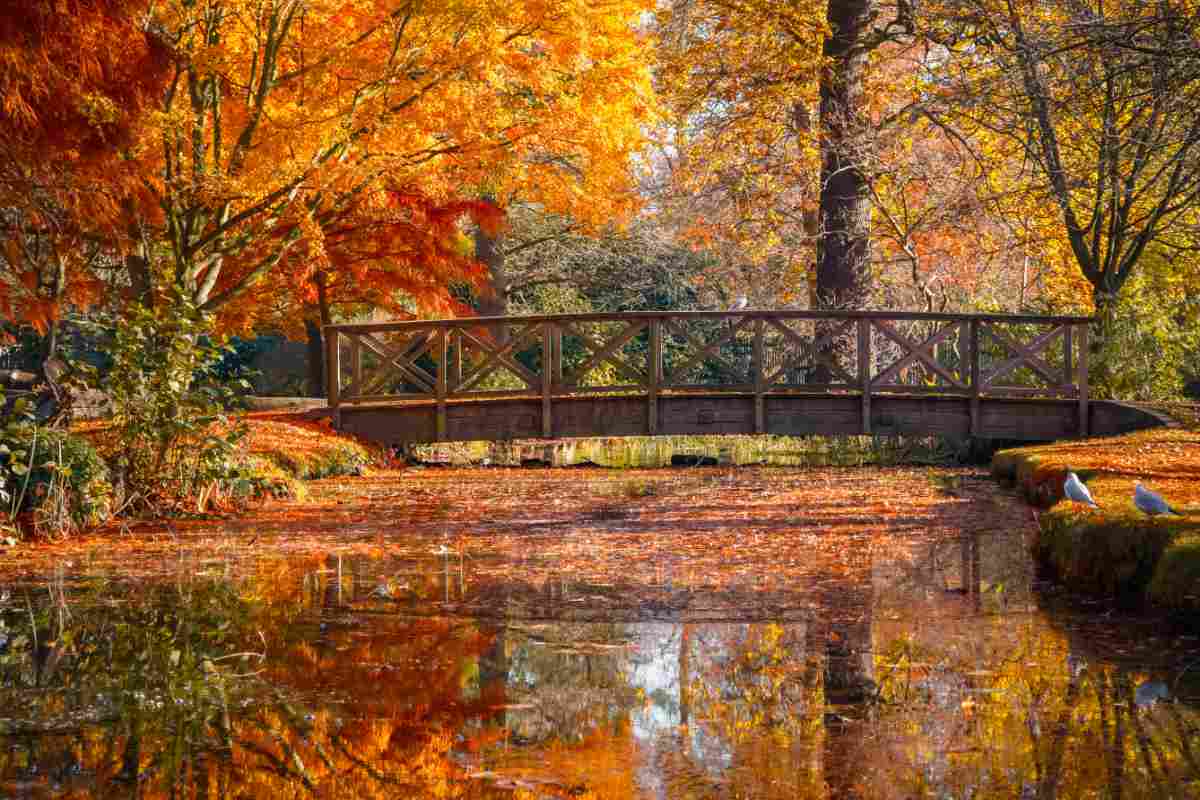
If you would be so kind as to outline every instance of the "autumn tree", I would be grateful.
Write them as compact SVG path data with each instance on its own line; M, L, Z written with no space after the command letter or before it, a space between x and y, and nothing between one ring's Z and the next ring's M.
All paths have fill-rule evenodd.
M677 0L660 17L663 92L669 97L679 120L672 144L677 150L681 177L689 190L723 197L724 220L712 220L739 237L757 241L764 252L783 247L794 250L809 242L816 265L813 301L825 308L862 307L870 288L872 202L869 179L874 166L871 129L881 121L873 116L866 81L870 59L882 46L912 33L912 13L909 3L886 4L871 0L797 3L756 0L735 3Z
M74 0L21 2L6 0L0 4L0 150L0 233L3 239L0 308L9 319L30 322L53 335L53 323L68 287L68 275L103 267L104 250L91 232L114 233L121 210L141 191L137 173L119 152L131 143L165 77L169 56L164 42L147 26L145 0ZM97 284L88 280L77 286L76 298L95 299Z
M577 0L500 5L482 0L432 5L409 0L382 0L350 6L336 2L179 2L157 4L145 24L169 50L169 73L151 115L125 142L110 143L137 177L141 195L121 204L112 230L88 232L111 248L108 258L65 277L76 299L87 301L85 287L101 284L147 304L175 296L236 323L255 317L253 297L274 274L286 285L349 291L348 300L379 301L390 291L411 291L419 305L444 305L446 284L468 272L445 233L468 216L482 222L490 213L475 203L476 186L491 186L505 199L519 187L537 202L584 203L589 192L629 206L633 195L615 191L626 178L624 156L642 140L637 118L648 107L647 73L641 62L636 24L643 3L603 4ZM606 198L597 214L615 206Z
M583 223L571 217L549 214L527 206L511 207L503 250L508 281L506 289L513 306L538 313L565 313L595 311L623 311L649 308L676 309L711 307L715 294L697 282L705 277L715 260L710 254L684 247L651 219L639 219L623 230L613 227L591 233Z
M965 137L986 135L1007 141L1016 155L1034 168L1016 188L1018 214L1049 214L1066 261L1085 281L1088 304L1097 312L1097 344L1101 346L1120 292L1152 253L1194 262L1197 245L1195 227L1200 201L1200 14L1192 1L1081 3L1056 5L959 0L930 6L932 34L946 47L946 58L928 63L929 83L939 102L930 106Z

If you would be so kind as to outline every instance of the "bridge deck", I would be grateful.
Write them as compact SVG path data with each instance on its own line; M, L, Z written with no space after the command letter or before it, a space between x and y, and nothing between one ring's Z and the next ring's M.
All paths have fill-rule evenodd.
M329 401L342 427L387 443L539 437L720 433L837 434L898 433L1041 440L1145 426L1129 408L1089 402L1087 379L1087 318L862 312L745 311L733 312L661 312L454 319L326 326Z

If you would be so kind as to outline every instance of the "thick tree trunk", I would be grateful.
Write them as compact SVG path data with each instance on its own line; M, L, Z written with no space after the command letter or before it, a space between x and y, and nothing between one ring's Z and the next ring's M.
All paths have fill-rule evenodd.
M865 41L877 9L877 0L830 0L826 17L832 32L822 49L828 62L821 75L820 100L822 162L819 210L821 226L817 272L817 302L822 309L853 309L865 306L869 288L871 244L870 231L872 204L865 170L869 146L863 92L863 76L869 52Z

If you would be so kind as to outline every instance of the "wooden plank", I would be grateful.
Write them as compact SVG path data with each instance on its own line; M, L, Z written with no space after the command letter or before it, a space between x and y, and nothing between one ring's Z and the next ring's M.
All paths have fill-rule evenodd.
M1029 345L1022 345L996 329L994 323L981 323L983 330L997 342L1014 354L1011 358L1007 359L983 375L982 380L983 387L988 387L1000 377L1009 373L1023 364L1039 375L1051 387L1062 385L1051 369L1037 354L1047 348L1051 342L1065 330L1065 326L1058 326L1034 339Z
M780 376L790 368L799 368L799 360L806 356L811 358L814 364L823 364L850 386L857 382L831 358L822 354L825 346L848 331L854 320L848 320L810 342L777 320L768 320L772 326L784 334L784 340L789 339L799 346L801 352L795 356L782 358L774 373L767 379L768 385L775 384Z
M684 328L671 319L665 321L668 327L693 347L703 348L695 353L682 364L677 366L666 379L668 383L695 365L710 357L724 368L730 375L735 375L740 372L714 351L727 341L732 341L740 330L751 322L751 318L744 318L731 326L729 330L718 338L706 344L695 338Z
M774 434L858 435L861 430L861 400L857 392L843 395L766 395L765 400L766 432ZM1007 400L983 396L981 436L1031 440L1063 438L1077 433L1077 400ZM541 398L536 395L490 402L466 401L448 404L446 441L541 436ZM872 394L872 424L875 433L968 435L971 427L968 398L879 396ZM645 396L558 398L554 400L556 436L643 435L647 429ZM751 433L754 425L753 395L662 396L660 433ZM384 443L436 441L436 403L427 401L405 405L368 406L346 405L340 411L345 428ZM1099 414L1090 426L1094 432L1120 432L1144 423L1120 414L1121 405L1096 402L1093 412Z
M435 392L436 378L423 369L407 360L404 355L400 355L398 350L388 350L384 344L367 333L359 337L363 345L381 358L384 363L381 367L382 372L375 376L374 382L360 389L360 394L370 394L370 390L382 385L391 374L397 372L406 377L425 392L431 395ZM414 358L418 358L428 350L427 341ZM409 342L401 349L407 351Z
M505 345L494 346L485 342L466 330L460 331L460 336L468 341L477 349L486 354L484 362L478 366L465 376L460 386L460 391L466 389L484 379L497 369L502 367L524 381L531 390L539 383L539 378L508 355L531 342L538 332L539 326L526 326L516 337L511 337Z
M971 319L968 323L969 327L969 336L968 340L970 377L969 381L971 401L970 406L970 434L977 437L981 434L980 380L981 366L980 362L981 356L979 347L980 321Z
M1073 353L1073 326L1066 325L1063 336L1063 384L1070 385L1075 385Z
M555 386L555 396L580 396L606 394L631 394L644 395L646 389L645 385L640 382L636 384L621 384L586 386L581 386L566 384Z
M448 383L448 389L451 393L457 391L461 384L463 373L463 344L460 330L454 329L451 331L453 347L453 355L449 367L450 372Z
M555 327L554 323L547 322L542 325L543 337L543 354L541 374L542 409L542 436L549 439L552 435L553 424L552 419L552 402L553 370L551 364L553 353L553 332Z
M438 442L445 441L447 433L446 407L450 333L449 329L443 329L438 332L438 341L436 346L437 356L437 380L436 384L437 412L435 427Z
M804 394L850 392L858 393L859 385L856 381L851 383L804 383L800 384L780 383L768 385L765 390L767 394ZM705 387L711 391L714 387Z
M660 385L660 391L688 393L702 392L707 393L726 393L731 394L750 393L754 392L754 384L748 383L712 385L713 384L674 384L664 383Z
M857 349L858 363L857 367L861 394L861 432L865 435L871 435L871 364L870 331L871 325L869 320L863 319L857 321Z
M941 396L960 398L970 396L970 388L957 388L938 385L892 383L888 384L880 384L872 380L872 394L877 397L884 395Z
M873 324L880 332L907 351L904 355L873 380L880 383L895 376L902 369L917 360L945 380L953 387L965 390L967 387L941 364L937 360L931 349L958 330L955 325L945 325L919 343L914 342L894 329L884 320L874 320Z
M1089 332L1088 324L1084 323L1079 325L1078 345L1079 349L1078 362L1079 366L1078 391L1078 431L1081 438L1089 435L1089 407L1088 362Z
M754 335L752 357L752 367L755 398L755 422L754 433L759 434L765 433L764 387L763 340L765 323L763 319L759 318L754 321Z
M377 394L357 395L351 398L342 397L340 401L342 405L394 404L412 405L436 403L436 399L432 394L396 393L390 394Z
M355 388L355 393L362 387L363 383L362 345L359 337L353 337L351 340L351 368L352 384Z
M597 366L606 363L610 364L626 377L640 384L644 377L623 360L614 354L638 334L645 325L645 321L635 320L629 324L611 340L597 343L593 339L576 328L564 323L563 328L582 340L591 354L587 360L563 379L563 383L577 384L588 372Z
M551 360L553 368L552 377L555 384L561 383L563 379L563 354L562 350L563 332L562 326L556 323L551 323L554 324L553 348L553 356Z
M662 322L658 319L651 319L649 323L649 342L647 370L647 431L649 435L656 435L659 430L659 422L658 418L660 385L662 378Z
M1068 387L1033 387L1000 385L1002 386L990 386L986 387L987 396L1000 398L1004 397L1013 398L1074 398L1078 396L1077 390L1074 386Z
M374 332L401 331L416 327L459 327L469 324L532 324L550 321L598 322L637 319L674 319L678 320L699 319L802 319L825 320L833 319L916 320L952 322L972 319L1008 323L1075 324L1090 322L1091 317L996 314L962 314L886 311L817 311L782 309L781 310L713 311L627 312L579 314L564 314L462 318L374 323L347 323L330 326L345 332Z

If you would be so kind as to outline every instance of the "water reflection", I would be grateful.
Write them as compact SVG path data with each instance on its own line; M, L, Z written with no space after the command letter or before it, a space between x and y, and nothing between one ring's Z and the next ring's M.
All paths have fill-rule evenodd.
M737 592L682 591L665 577L660 587L630 587L582 584L563 574L538 585L470 575L479 566L444 548L421 560L267 558L248 571L218 563L181 565L173 581L134 585L98 581L10 587L0 612L0 796L409 797L904 798L1190 797L1200 788L1195 639L1141 649L1153 632L1044 610L1030 590L1033 575L1022 544L1000 533L873 553L860 574L785 604L793 613L755 619Z

